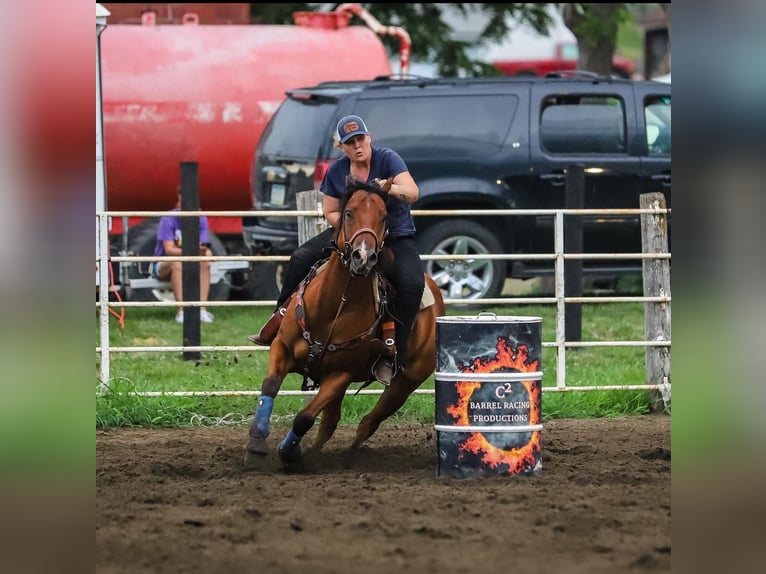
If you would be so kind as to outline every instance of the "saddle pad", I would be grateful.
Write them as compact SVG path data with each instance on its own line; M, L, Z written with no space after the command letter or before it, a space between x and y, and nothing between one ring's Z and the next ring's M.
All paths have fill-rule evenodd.
M424 309L434 304L435 300L431 291L426 283L424 287L423 293L420 304L420 309ZM376 305L380 303L380 297L377 282L373 289L374 293L374 297ZM324 261L316 270L317 275L325 270L328 261Z
M421 299L420 308L421 309L427 308L435 303L435 300L433 294L426 283L424 287L423 295Z

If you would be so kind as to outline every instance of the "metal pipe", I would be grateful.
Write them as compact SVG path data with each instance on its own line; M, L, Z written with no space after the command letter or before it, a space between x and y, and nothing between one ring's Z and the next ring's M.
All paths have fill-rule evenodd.
M364 8L360 4L354 3L345 3L338 6L334 11L340 13L350 13L358 17L374 32L379 35L391 35L399 38L400 44L400 72L403 76L408 74L409 70L411 46L411 39L408 33L404 28L397 26L387 26L382 24L375 18Z

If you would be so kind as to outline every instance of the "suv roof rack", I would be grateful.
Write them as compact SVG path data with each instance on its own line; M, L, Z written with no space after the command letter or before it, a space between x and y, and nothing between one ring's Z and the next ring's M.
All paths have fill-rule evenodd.
M387 81L394 80L392 81L409 80L431 80L437 78L406 73L407 74L397 73L392 73L394 74L376 76L373 81Z
M583 70L561 70L549 72L545 75L545 78L588 78L596 80L603 80L610 81L614 79L614 76Z

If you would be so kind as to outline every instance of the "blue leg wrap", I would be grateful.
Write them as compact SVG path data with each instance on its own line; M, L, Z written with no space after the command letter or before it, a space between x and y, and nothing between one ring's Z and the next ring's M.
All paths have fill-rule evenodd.
M283 440L280 446L280 450L288 450L293 447L299 444L302 439L302 436L299 436L291 429Z
M264 438L268 437L270 430L270 419L273 407L274 397L262 396L259 400L255 413L255 423L257 428L262 434Z

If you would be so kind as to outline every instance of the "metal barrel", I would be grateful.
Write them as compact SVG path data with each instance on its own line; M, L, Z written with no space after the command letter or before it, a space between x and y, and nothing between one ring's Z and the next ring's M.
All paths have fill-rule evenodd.
M501 474L534 476L542 472L541 353L541 317L517 316L499 316L492 313L480 313L475 316L443 316L437 318L437 364L435 376L435 425L438 452L437 475L460 478L478 477Z

